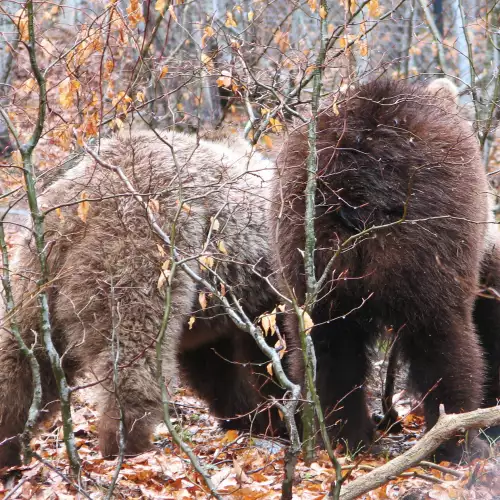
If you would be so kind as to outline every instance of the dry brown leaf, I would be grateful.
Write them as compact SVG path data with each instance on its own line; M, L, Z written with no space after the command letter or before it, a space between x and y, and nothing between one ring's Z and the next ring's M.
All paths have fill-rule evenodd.
M170 276L170 272L171 273L169 269L170 265L170 259L167 259L162 265L160 276L157 283L157 289L160 290L163 288L167 281Z
M156 0L155 7L155 11L156 11L163 15L164 12L167 4L166 0Z
M307 311L303 311L302 316L303 314L305 332L306 334L310 334L311 332L312 327L313 329L314 324L308 312Z
M212 256L208 255L202 255L200 258L199 256L200 268L203 272L204 271L208 268L213 268L214 264L214 260Z
M233 466L237 481L241 484L245 483L248 484L253 482L253 480L246 475L240 463L234 457L233 460Z
M62 221L64 221L64 216L60 207L59 207L55 209L55 212L58 218Z
M220 227L220 223L218 219L214 217L211 217L211 223L213 232L214 231L219 231Z
M82 191L80 198L82 201L78 204L77 209L77 213L79 218L85 223L90 209L90 202L86 201L88 197L86 192Z
M236 430L228 430L225 434L221 441L222 444L226 444L234 441L238 438L239 434L240 433Z
M222 240L221 239L218 243L218 248L220 252L227 255L228 253L228 252L224 244L224 241Z
M164 65L166 66L163 66L160 72L159 77L161 79L165 77L168 73L169 72L169 68L168 65Z
M162 245L158 244L157 243L157 248L159 253L161 257L165 257L166 255L166 253Z
M273 145L272 139L267 135L263 135L262 138L262 139L264 143L268 149L272 149Z
M207 300L206 293L202 291L202 292L199 293L199 298L198 296L199 303L202 309L205 310L207 307Z
M148 202L148 206L151 211L157 214L158 213L160 208L159 201L156 199L150 199Z
M237 24L233 16L232 12L228 11L226 13L226 19L225 26L228 27L236 27L237 25Z
M178 22L178 19L176 15L172 4L170 4L168 10L172 18L175 22Z

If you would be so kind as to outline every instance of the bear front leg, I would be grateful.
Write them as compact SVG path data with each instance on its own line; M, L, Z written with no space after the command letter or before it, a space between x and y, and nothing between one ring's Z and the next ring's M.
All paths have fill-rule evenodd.
M175 343L169 335L170 330L180 331L180 318L171 318L163 347L163 377L157 374L156 345L154 332L138 331L142 324L128 318L124 311L114 349L108 348L96 356L92 371L101 384L97 385L100 417L99 428L99 444L102 457L112 457L119 454L121 433L123 437L125 455L136 455L152 449L151 436L156 426L163 418L160 379L168 386L176 372Z
M231 331L230 335L220 340L195 349L183 351L179 357L179 367L184 380L208 405L211 413L221 420L221 426L226 429L248 430L258 433L275 435L284 431L284 427L275 408L270 408L270 396L282 397L284 392L270 377L266 370L267 360L254 341L247 333L239 331Z
M124 425L125 455L136 455L152 449L151 436L155 426L163 419L163 410L161 384L169 385L177 375L177 361L180 339L196 299L196 289L193 281L182 272L178 271L172 287L170 311L161 347L162 373L157 373L157 343L163 319L165 303L164 297L147 295L147 290L137 288L123 295L111 306L117 311L108 315L115 318L115 325L111 327L111 333L106 332L106 342L93 343L91 338L81 345L84 350L83 359L96 361L92 371L100 382L100 408L99 439L101 454L106 457L115 456L120 452L120 421ZM94 325L90 321L85 324L88 331L98 332L108 323L96 318ZM96 345L102 350L97 352Z
M100 417L98 430L100 451L103 457L113 457L119 455L121 433L123 434L125 455L137 455L152 449L151 438L154 428L161 420L161 396L154 365L154 360L149 357L136 361L134 366L121 368L116 380L102 383L100 393ZM105 364L110 369L110 362Z

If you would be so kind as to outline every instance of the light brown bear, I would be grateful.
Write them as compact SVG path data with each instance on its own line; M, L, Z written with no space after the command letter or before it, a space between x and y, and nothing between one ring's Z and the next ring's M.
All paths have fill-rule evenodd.
M152 229L143 206L132 196L118 176L88 155L45 190L38 200L45 216L45 239L48 258L48 292L53 339L70 383L83 372L99 382L92 388L100 403L99 444L104 457L118 454L119 405L124 411L127 454L139 453L149 448L152 429L162 418L160 390L156 370L155 345L165 306L165 285L158 282L170 251ZM155 213L162 229L174 239L179 255L191 269L221 287L223 282L229 297L237 299L252 320L275 306L274 294L253 271L268 275L268 217L270 165L257 154L250 156L244 142L234 139L230 148L180 133L132 132L102 141L96 153L101 160L120 168ZM266 402L262 394L277 390L245 362L266 360L248 334L238 330L219 304L207 294L208 306L202 311L199 294L204 291L178 266L172 285L172 311L165 337L163 352L163 381L168 384L177 373L178 356L188 383L207 401L214 415L227 420L227 427L249 427L265 432L269 421L266 411L250 420L251 412ZM20 445L16 436L23 431L32 398L33 388L30 369L9 329L9 321L3 321L0 340L0 467L19 462ZM16 306L14 318L27 345L33 345L41 368L44 412L54 408L58 396L52 371L41 345L40 314L36 291L40 272L31 230L23 231L11 267ZM113 363L120 368L117 384L113 384ZM203 255L211 271L201 270L199 256ZM88 208L77 208L84 198ZM220 282L211 275L212 270L220 277ZM197 318L189 327L191 315Z

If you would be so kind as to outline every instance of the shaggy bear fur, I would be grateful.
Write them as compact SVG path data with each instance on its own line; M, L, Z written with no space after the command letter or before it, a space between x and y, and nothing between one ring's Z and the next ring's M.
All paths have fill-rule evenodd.
M401 82L377 81L352 89L338 104L338 108L326 107L318 117L317 146L318 182L316 194L316 276L321 276L333 254L345 240L372 226L386 226L369 232L344 247L338 256L313 312L314 327L312 333L317 355L317 385L332 437L344 439L351 450L372 443L374 424L368 413L364 386L369 366L368 349L384 325L400 332L401 349L410 367L410 380L423 399L428 429L436 423L441 403L448 413L476 410L482 403L485 366L480 343L473 324L473 309L481 262L487 244L488 188L475 137L469 124L457 115L455 103L422 87ZM277 265L283 268L283 286L290 285L301 304L306 296L302 253L305 242L304 229L306 170L308 147L306 126L293 131L279 159L274 201L280 208L280 215L273 220ZM458 436L442 447L439 456L458 461L462 454ZM296 317L287 317L287 333L297 330ZM471 451L484 452L484 444L471 439ZM291 366L299 366L301 353L296 349ZM404 216L405 223L393 224ZM300 368L294 376L301 380Z
M496 243L489 248L482 261L479 287L474 305L473 320L483 349L486 366L486 375L483 402L482 406L486 408L498 405L500 401L500 334L499 330L500 320L500 242L498 238ZM388 355L387 373L382 404L384 418L380 420L380 415L374 415L379 422L377 426L380 429L386 429L392 432L399 432L401 428L398 412L392 405L394 394L396 376L398 369L399 345L397 341L392 345ZM492 438L500 436L500 426L496 426L483 431Z
M480 288L474 309L474 320L484 349L487 368L487 373L483 406L488 407L499 405L500 399L500 335L499 331L500 325L500 237L489 251L482 263ZM499 427L496 432L500 431Z
M159 273L170 252L151 229L144 210L130 195L116 174L103 168L88 156L47 189L38 200L44 211L62 205L61 212L49 211L45 220L45 233L48 262L49 282L47 286L54 343L63 360L63 367L71 384L82 373L90 374L98 382L92 389L100 402L99 442L103 457L118 453L118 437L120 406L124 414L127 454L137 454L149 448L151 431L162 416L154 347L164 312L165 289L158 290ZM175 225L175 244L180 254L194 271L202 273L197 257L203 251L212 255L215 270L252 319L275 307L275 296L253 272L268 273L268 181L271 177L268 163L257 157L249 158L244 147L235 140L231 149L182 134L165 133L166 145L153 131L121 135L101 142L98 154L105 162L120 167L157 213L159 223L168 234L172 233L180 198L184 203ZM178 267L172 285L172 311L165 337L163 353L163 378L167 384L177 374L178 355L186 378L209 404L214 415L228 420L227 427L254 425L255 430L266 431L270 421L263 412L253 419L251 413L266 401L263 396L277 390L263 375L266 367L240 364L264 360L247 334L239 331L214 299L208 298L208 308L202 312L199 301L200 288ZM30 369L5 321L0 334L0 447L0 467L19 462L19 443L16 437L23 430L33 391ZM17 309L14 317L27 344L34 345L42 375L44 412L54 409L58 396L51 368L40 344L40 313L36 296L36 283L40 273L31 231L26 231L18 245L11 269ZM91 204L85 222L77 212L77 203L84 194ZM118 381L113 384L112 369L115 359L119 367ZM197 316L191 330L187 325L191 314ZM215 218L219 228L210 227Z

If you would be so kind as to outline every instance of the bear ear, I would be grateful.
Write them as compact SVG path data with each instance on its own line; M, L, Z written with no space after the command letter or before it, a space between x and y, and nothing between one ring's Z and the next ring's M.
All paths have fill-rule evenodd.
M459 92L457 87L454 83L449 80L445 78L439 78L429 83L426 89L428 93L437 97L443 98L447 98L453 101L458 105L458 96Z

